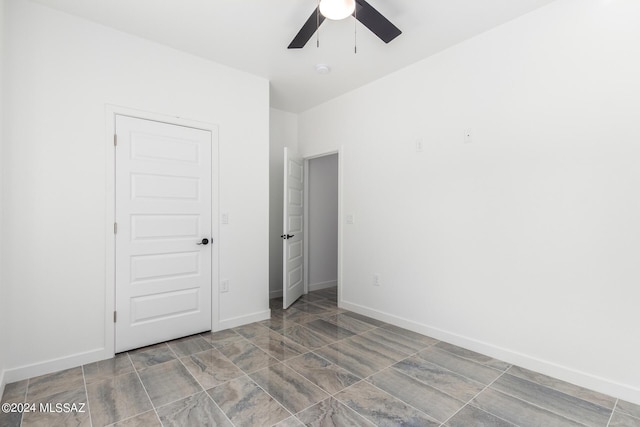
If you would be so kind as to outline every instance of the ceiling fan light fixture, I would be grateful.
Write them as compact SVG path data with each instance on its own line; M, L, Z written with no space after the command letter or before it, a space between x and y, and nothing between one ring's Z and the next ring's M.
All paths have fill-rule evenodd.
M319 5L319 9L321 14L326 18L332 20L341 20L346 18L354 13L356 5L355 0L320 0Z
M317 64L315 68L317 73L320 74L325 75L330 73L331 69L328 64Z

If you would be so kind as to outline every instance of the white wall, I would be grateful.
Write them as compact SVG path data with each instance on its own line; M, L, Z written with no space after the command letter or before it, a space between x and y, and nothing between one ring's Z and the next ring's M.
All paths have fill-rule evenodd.
M308 242L308 280L309 290L315 290L337 285L338 257L337 251L338 247L338 154L326 156L311 159L308 163L308 234L306 238Z
M355 213L355 225L344 225L342 305L560 378L640 403L640 333L640 291L639 200L640 114L640 2L633 0L561 0L305 113L299 116L301 154L332 151L343 145L343 213ZM473 144L463 144L463 131L472 128ZM381 287L372 287L372 274L381 274ZM424 152L417 153L415 147L417 138L424 140Z
M14 378L104 356L105 302L106 249L106 175L109 126L105 126L107 104L216 124L219 128L220 188L219 199L220 211L229 213L230 224L220 226L220 277L230 280L230 292L220 295L219 319L223 328L268 317L268 232L269 90L268 81L67 15L24 0L9 0L6 8L7 46L5 57L7 86L3 99L6 114L3 165L5 172L5 199L3 225L4 276L10 350L5 363Z
M285 146L295 153L297 149L297 135L298 131L297 118L295 114L275 109L270 109L270 135L269 190L270 194L269 223L269 288L270 298L281 297L283 290L283 245L280 237L283 233L284 161L283 156Z
M4 202L3 201L3 163L2 156L4 135L3 118L4 80L4 46L5 38L4 33L6 25L4 9L5 7L5 0L0 0L0 236L3 236L3 223L2 219ZM2 396L5 384L4 371L8 348L6 333L8 326L6 319L6 301L3 276L3 267L2 246L0 243L0 397Z

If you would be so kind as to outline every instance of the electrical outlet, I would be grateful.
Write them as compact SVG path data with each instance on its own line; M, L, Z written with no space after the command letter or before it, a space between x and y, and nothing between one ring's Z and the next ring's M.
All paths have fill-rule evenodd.
M222 280L220 284L220 292L223 293L229 292L229 280Z
M424 142L422 139L418 139L417 141L416 139L416 152L423 152L424 150Z
M380 286L380 274L376 273L374 273L373 278L373 285L376 286Z

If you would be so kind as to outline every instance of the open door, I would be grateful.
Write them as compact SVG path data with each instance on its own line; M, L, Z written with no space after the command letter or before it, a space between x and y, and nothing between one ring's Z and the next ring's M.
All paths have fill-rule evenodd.
M304 292L303 273L303 189L303 164L302 159L293 157L285 146L284 151L284 196L283 219L283 268L283 308L287 308L297 300Z

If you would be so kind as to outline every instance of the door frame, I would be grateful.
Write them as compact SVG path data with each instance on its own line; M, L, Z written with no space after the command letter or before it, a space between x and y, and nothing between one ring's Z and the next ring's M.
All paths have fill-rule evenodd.
M344 145L335 150L311 154L303 157L304 167L303 216L303 226L305 238L303 244L303 272L304 294L309 293L309 232L308 228L309 220L309 161L315 159L336 154L338 157L338 222L337 273L338 307L340 307L342 302L342 275L343 231L343 202L342 198L343 192L343 157Z
M106 160L105 239L105 306L104 355L106 359L115 356L115 324L113 320L113 313L115 309L115 294L116 290L115 275L115 239L114 234L115 212L115 179L116 161L114 145L114 138L117 115L149 120L175 125L199 129L211 132L211 163L212 167L211 182L212 195L211 202L211 227L212 236L211 255L212 259L211 292L211 307L212 313L211 330L216 332L219 328L219 245L220 241L219 234L219 130L216 124L186 119L180 117L134 109L115 105L105 104L105 156Z

